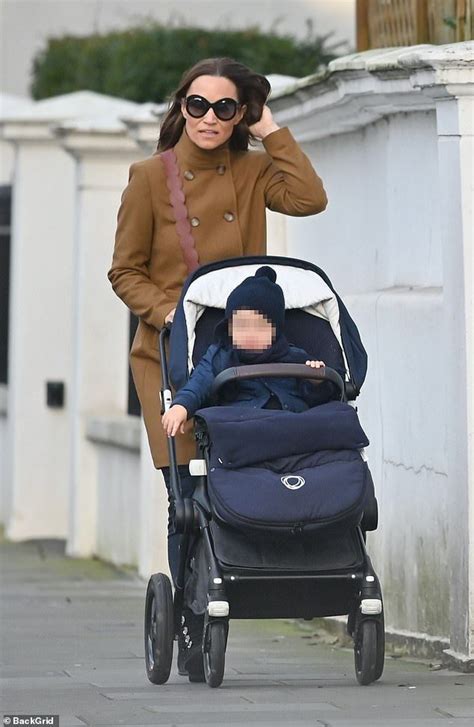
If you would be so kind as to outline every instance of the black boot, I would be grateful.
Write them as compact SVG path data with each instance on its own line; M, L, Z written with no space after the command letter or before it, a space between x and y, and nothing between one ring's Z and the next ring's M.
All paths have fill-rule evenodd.
M178 636L178 673L181 675L188 675L189 681L194 682L205 682L203 663L202 650L202 644L204 621L204 614L200 615L196 615L188 608L184 608L181 619L181 627Z
M177 667L178 675L183 676L188 676L188 672L186 668L185 663L187 652L186 645L184 641L184 636L180 630L178 637L178 646Z
M185 639L188 634L188 630L185 624L185 618L183 614L181 617L181 625L180 629L178 633L178 650L177 665L178 675L183 676L188 676L188 671L186 667L186 662L188 654L187 643Z

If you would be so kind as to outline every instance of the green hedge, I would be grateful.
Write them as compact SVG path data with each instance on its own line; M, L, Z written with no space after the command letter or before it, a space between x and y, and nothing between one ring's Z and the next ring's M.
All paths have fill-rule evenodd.
M205 57L230 56L265 74L278 73L300 77L313 73L334 58L336 46L327 44L331 35L316 36L309 25L306 40L260 32L257 27L240 30L208 30L192 27L167 27L159 23L131 28L125 31L81 37L69 36L50 39L46 47L34 58L31 91L34 99L38 99L86 89L139 102L162 102L177 85L184 70Z

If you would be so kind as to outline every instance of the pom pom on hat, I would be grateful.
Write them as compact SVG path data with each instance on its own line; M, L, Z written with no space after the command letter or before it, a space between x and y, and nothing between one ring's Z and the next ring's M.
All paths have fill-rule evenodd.
M262 266L256 271L255 276L256 277L265 277L269 279L272 283L275 283L276 279L276 273L273 269L268 266Z

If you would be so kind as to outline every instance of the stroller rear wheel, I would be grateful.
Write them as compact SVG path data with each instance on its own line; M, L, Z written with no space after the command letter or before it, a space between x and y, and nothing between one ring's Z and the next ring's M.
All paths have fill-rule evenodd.
M223 680L225 665L225 655L227 636L227 624L223 621L217 621L208 622L205 626L205 636L203 646L203 661L205 678L206 682L209 686L214 688L220 686Z
M381 676L383 672L384 667L385 647L385 638L384 617L382 612L380 618L376 621L377 635L377 654L374 681L378 680Z
M356 677L360 685L368 685L380 678L383 672L384 660L384 633L383 620L379 621L366 619L358 623L354 637L354 653Z
M145 607L145 613L144 632L146 669L148 678L153 684L164 684L168 679L170 674L173 654L174 627L173 612L173 603L171 583L168 577L161 573L151 575L147 588Z

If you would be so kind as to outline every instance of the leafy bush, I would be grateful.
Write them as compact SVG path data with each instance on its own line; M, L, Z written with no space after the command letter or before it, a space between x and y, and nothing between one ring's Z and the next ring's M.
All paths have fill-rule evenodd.
M139 102L163 102L177 85L183 72L205 57L229 56L246 64L256 71L265 74L276 73L301 77L313 73L334 58L337 45L329 45L328 41L332 34L316 36L309 22L307 37L303 40L271 33L264 33L255 27L239 30L209 30L193 27L171 27L153 23L107 34L95 34L85 37L66 36L49 40L47 46L34 59L31 92L35 99L86 89Z

